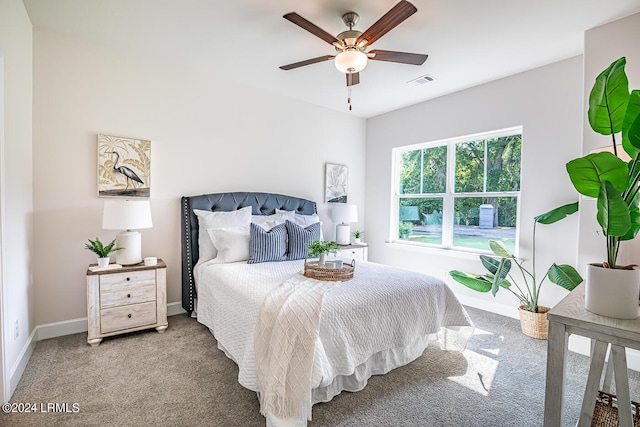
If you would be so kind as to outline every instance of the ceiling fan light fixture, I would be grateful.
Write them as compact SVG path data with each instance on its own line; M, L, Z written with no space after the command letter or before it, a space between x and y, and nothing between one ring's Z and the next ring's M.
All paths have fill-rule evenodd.
M356 73L362 71L366 66L368 62L368 58L366 54L361 51L354 49L348 49L338 54L335 58L335 65L338 70L344 73Z

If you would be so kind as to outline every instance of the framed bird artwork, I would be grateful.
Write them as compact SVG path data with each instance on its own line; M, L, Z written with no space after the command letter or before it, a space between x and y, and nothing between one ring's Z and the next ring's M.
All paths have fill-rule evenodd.
M98 134L98 197L138 198L150 198L150 141L137 139Z

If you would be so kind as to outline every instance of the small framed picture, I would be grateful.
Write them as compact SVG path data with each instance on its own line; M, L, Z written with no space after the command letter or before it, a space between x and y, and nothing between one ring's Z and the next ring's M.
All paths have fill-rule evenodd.
M344 165L340 165L327 163L326 168L325 195L325 202L330 203L347 203L348 195L348 167Z
M98 197L143 198L150 198L150 141L99 134L98 139Z

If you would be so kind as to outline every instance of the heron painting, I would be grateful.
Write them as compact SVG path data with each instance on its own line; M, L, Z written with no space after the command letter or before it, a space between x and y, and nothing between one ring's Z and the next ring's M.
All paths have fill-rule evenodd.
M98 139L98 197L139 197L146 198L150 197L150 141L99 134Z

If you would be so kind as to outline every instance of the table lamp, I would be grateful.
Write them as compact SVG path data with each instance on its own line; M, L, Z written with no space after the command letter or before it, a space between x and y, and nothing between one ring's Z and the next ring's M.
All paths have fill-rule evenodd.
M336 227L336 243L340 245L346 245L350 244L350 227L349 223L358 221L357 210L357 206L352 204L334 204L332 208L332 222L340 223Z
M142 262L141 249L141 234L136 229L152 228L152 221L150 207L150 202L147 200L106 200L104 203L102 228L110 230L122 230L116 236L116 247L121 247L125 248L115 252L117 264L126 265L136 264Z

